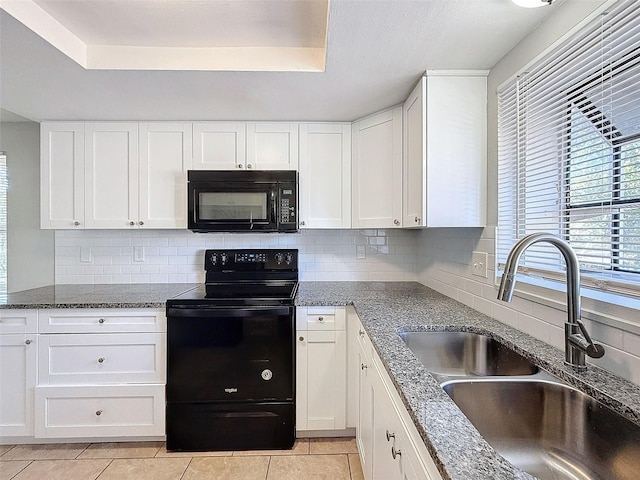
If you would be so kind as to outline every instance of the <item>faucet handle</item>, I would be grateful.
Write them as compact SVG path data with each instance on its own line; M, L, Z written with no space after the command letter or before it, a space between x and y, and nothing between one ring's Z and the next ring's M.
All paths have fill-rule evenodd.
M594 342L589 335L585 326L581 320L577 319L576 321L583 336L588 344L586 348L586 353L589 357L594 358L601 358L605 354L605 350L603 346Z

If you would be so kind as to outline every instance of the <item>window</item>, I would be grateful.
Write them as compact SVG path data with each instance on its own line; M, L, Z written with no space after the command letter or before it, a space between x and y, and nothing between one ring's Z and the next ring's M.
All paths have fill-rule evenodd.
M498 264L504 264L508 253L517 240L530 233L544 231L556 234L570 242L578 256L584 281L596 287L624 292L640 291L640 1L622 0L613 3L595 20L585 25L573 36L542 56L523 73L501 87L498 92ZM536 244L527 251L522 264L525 270L549 278L563 277L564 262L558 251L543 244Z
M5 153L0 151L0 294L7 293L7 199L8 181L6 157Z

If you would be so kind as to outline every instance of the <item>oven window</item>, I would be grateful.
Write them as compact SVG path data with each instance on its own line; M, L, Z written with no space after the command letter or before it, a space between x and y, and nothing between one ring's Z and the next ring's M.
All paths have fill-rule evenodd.
M201 220L265 220L267 217L267 194L264 192L199 192L199 210L198 215Z

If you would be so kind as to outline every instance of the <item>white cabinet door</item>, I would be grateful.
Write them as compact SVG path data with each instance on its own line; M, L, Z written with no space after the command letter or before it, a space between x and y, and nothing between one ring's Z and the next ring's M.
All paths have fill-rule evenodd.
M298 307L296 316L297 328L296 404L297 430L342 430L346 428L347 399L346 393L347 383L347 342L345 325L346 311L345 307L320 306L318 307Z
M200 170L223 170L244 169L246 165L246 127L244 123L222 122L201 122L193 124L193 169Z
M37 379L36 363L37 359L37 347L36 342L37 334L17 334L15 335L0 335L0 436L34 436L34 391Z
M40 165L41 173L41 229L59 229L84 228L84 161L85 157L84 144L84 122L43 122L40 127L41 147L41 161Z
M256 170L298 170L298 123L276 123L246 123L247 139L247 153L246 168Z
M85 207L86 228L129 228L138 226L138 123L102 122L100 123L85 123Z
M360 327L358 341L358 364L357 366L359 374L358 381L358 414L356 430L356 440L361 463L365 480L373 480L373 431L375 426L374 409L374 385L372 381L373 374L372 355L372 347L362 328Z
M299 216L301 228L351 228L351 124L301 124L299 128L300 138L299 176L300 192L300 212Z
M424 225L428 227L481 227L486 225L487 103L487 71L427 71L426 104L427 108L426 123L427 138L426 159L427 170L426 179L426 209Z
M139 152L138 225L147 228L187 228L187 209L186 174L191 165L192 153L192 129L190 123L143 123L139 124L140 148Z
M426 209L426 193L425 189L427 172L426 159L426 78L422 77L403 106L403 227L414 227L423 225ZM443 202L439 207L446 208L447 202Z
M383 228L400 227L402 218L402 106L390 109L355 122L352 128L352 228Z

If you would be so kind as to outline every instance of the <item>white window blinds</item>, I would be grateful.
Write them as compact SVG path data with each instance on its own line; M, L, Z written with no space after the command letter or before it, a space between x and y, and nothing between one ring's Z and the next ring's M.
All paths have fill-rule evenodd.
M0 151L0 293L7 293L7 199L8 181L6 157L5 153Z
M498 230L497 257L499 265L503 265L509 251L518 240L529 233L551 232L568 240L578 255L584 280L596 287L624 291L640 288L640 1L622 0L611 4L605 13L583 27L571 38L544 55L517 78L501 87L498 93ZM529 248L523 259L524 270L552 278L564 276L564 263L558 251L542 243Z

